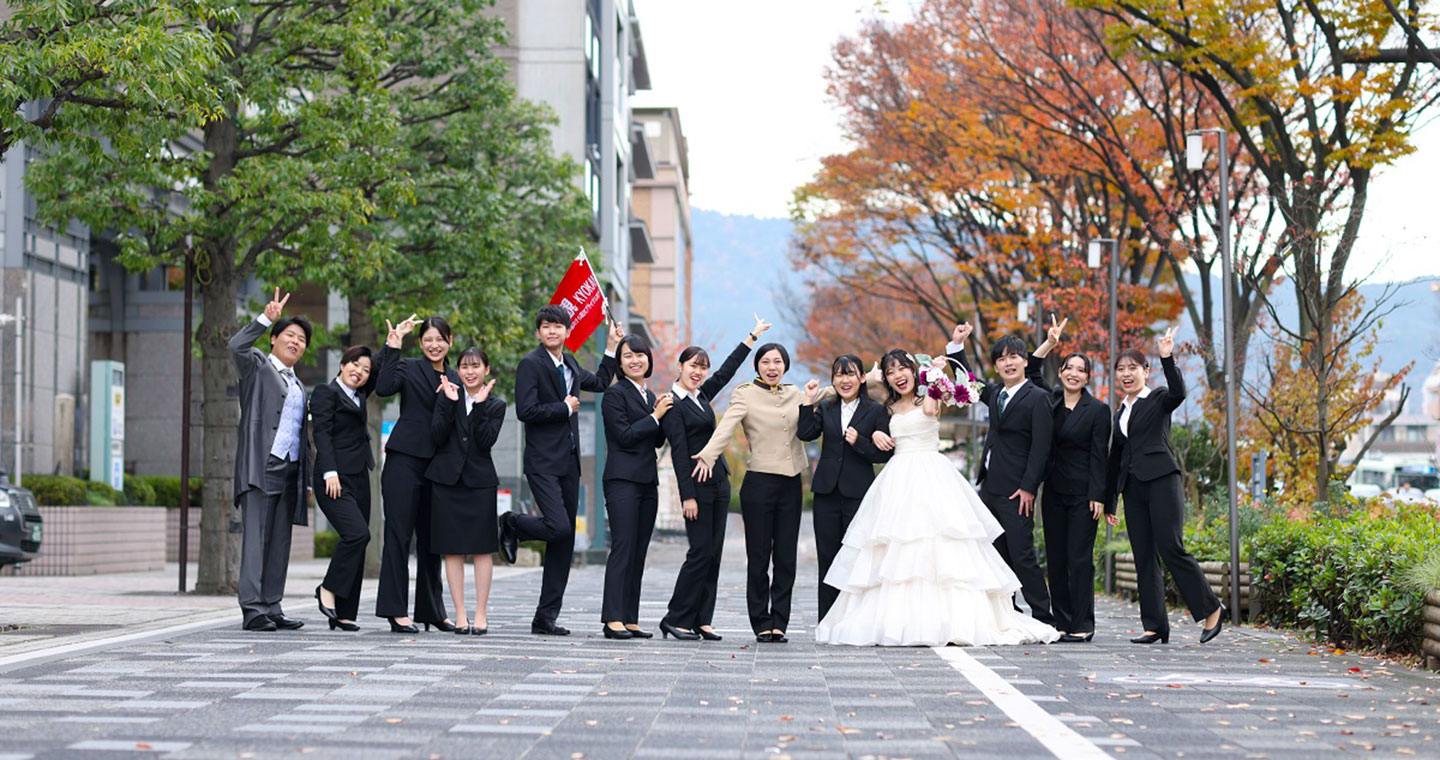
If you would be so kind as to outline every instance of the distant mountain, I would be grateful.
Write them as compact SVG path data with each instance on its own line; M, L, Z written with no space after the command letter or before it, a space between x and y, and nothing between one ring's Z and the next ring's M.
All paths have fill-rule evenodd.
M696 338L700 342L726 346L752 324L752 311L777 322L768 337L792 347L804 331L803 325L789 323L781 306L785 287L799 293L804 277L790 268L787 255L792 226L790 220L725 214L694 208L691 219L695 250L694 313ZM1413 386L1412 405L1419 403L1418 386L1440 357L1440 276L1399 285L1392 302L1397 308L1384 320L1378 350L1384 371L1395 372L1412 360L1417 363L1410 380ZM1283 282L1272 295L1277 310L1288 323L1296 313L1292 286ZM1367 284L1360 289L1368 301L1379 297L1387 287L1383 284ZM1181 338L1195 335L1187 319L1182 326Z

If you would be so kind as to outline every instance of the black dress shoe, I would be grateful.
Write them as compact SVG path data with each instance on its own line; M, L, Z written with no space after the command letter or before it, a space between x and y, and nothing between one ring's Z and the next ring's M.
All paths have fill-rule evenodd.
M618 630L610 628L608 625L602 625L602 631L605 639L627 640L635 638L630 630L622 628Z
M488 632L488 627L471 627L470 634L475 635L486 635Z
M662 632L662 637L673 637L679 640L699 640L701 636L698 632L684 630L677 628L666 620L662 619L658 624L658 626Z
M295 630L304 627L304 621L296 619L288 618L282 615L272 615L268 616L270 620L278 629L289 630Z
M648 639L653 638L653 633L640 629L639 627L631 628L627 626L626 630L630 633L633 638L642 639Z
M433 622L435 623L425 622L423 624L426 631L429 631L432 625L441 632L452 632L456 630L456 627L453 623L446 621Z
M1203 628L1199 643L1207 643L1217 637L1223 629L1224 620L1228 610L1222 605L1220 608L1216 624L1213 628Z
M788 637L783 633L772 633L770 642L775 643L788 643Z
M324 617L330 620L338 619L338 615L335 609L327 607L323 604L321 593L322 585L317 585L315 592L315 597L320 611Z
M772 643L776 641L776 635L768 631L756 634L756 641L760 643Z
M1146 633L1134 638L1130 639L1131 643L1140 644L1153 644L1157 642L1168 644L1169 637L1170 633L1167 629L1166 631L1153 633Z
M538 635L565 636L570 634L570 630L558 625L555 622L536 618L532 621L531 630L532 634Z
M404 625L398 624L395 618L387 618L390 625L390 631L393 633L400 633L413 634L419 632L419 628L412 623Z
M516 561L518 549L518 538L514 524L514 512L502 512L498 519L500 551L503 559L509 564L513 565Z
M352 632L359 631L360 627L354 623L341 621L333 618L328 621L330 630L340 629L339 630Z
M1090 632L1082 634L1074 634L1066 632L1057 641L1064 643L1072 643L1091 642L1094 636L1094 632Z
M468 626L452 626L452 632L458 635L471 635L472 629Z
M713 631L708 631L702 628L697 628L696 631L701 638L708 641L719 641L723 639L723 636Z
M277 630L277 625L267 617L262 615L245 622L243 626L244 630L250 631L273 632Z

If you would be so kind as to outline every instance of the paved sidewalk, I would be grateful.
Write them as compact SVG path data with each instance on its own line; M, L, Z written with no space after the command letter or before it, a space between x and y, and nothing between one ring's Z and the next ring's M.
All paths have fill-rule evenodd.
M756 646L745 625L739 530L731 530L717 620L723 642L607 641L599 635L598 609L603 567L576 568L561 620L576 632L568 638L533 637L527 631L540 577L530 570L496 580L488 636L391 635L373 620L358 635L326 631L308 605L289 610L311 621L301 632L242 633L232 618L205 629L142 638L58 658L35 649L29 661L0 665L0 758L172 757L501 758L727 758L953 757L978 758L1289 758L1433 756L1440 725L1440 678L1365 658L1332 654L1280 634L1230 630L1210 646L1197 645L1198 627L1176 615L1171 645L1144 648L1126 643L1138 619L1134 606L1103 600L1094 644L1001 648L851 648L816 646L811 639L816 583L813 558L803 556L790 644ZM641 616L648 627L662 614L684 545L660 542L653 547Z

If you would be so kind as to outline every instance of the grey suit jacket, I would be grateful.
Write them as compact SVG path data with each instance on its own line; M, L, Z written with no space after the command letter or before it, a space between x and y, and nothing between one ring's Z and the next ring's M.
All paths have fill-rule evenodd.
M248 490L263 487L267 462L283 411L288 385L270 361L268 355L252 346L269 328L256 318L234 335L227 346L239 375L239 399L241 415L235 454L234 497L237 505ZM310 465L308 447L305 443L309 438L309 413L303 415L300 451L301 455L295 501L292 505L292 523L298 525L308 525L306 482ZM300 393L304 399L303 383Z

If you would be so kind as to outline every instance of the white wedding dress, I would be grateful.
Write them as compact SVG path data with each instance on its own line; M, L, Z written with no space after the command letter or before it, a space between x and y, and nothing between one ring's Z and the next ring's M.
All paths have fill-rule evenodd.
M837 600L815 630L816 642L844 645L914 646L919 645L1009 645L1052 642L1060 632L1014 609L1012 601L1021 584L991 543L1004 532L972 487L939 450L939 421L918 409L891 417L891 434L895 442L894 456L872 483L844 537L843 544L823 581L840 590Z

